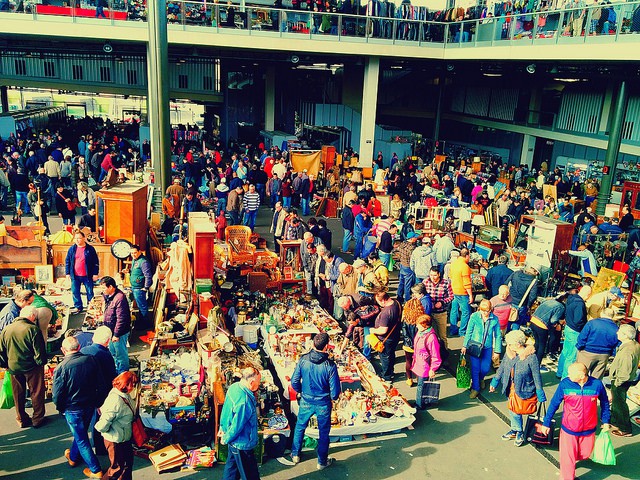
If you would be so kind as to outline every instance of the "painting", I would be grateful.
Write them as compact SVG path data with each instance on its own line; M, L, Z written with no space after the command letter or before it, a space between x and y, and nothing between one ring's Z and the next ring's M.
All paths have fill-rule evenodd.
M36 284L43 285L54 284L53 265L35 265L35 278Z
M382 215L386 215L389 216L390 214L391 209L390 205L391 201L391 196L387 195L376 195L378 196L376 198L380 201L381 205L381 209Z
M601 268L598 273L598 275L593 286L592 295L608 290L612 287L620 287L625 279L626 278L626 274L622 272L615 271L607 268Z

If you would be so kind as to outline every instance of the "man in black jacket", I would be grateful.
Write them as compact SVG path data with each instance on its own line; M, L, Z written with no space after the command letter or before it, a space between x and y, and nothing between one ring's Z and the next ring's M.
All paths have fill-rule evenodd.
M354 205L354 201L349 201L347 206L342 209L342 215L341 215L343 231L343 239L341 253L350 253L349 248L350 242L353 238L354 222L354 217L352 207Z
M506 280L506 284L510 287L510 292L512 299L512 306L518 309L518 317L515 323L519 325L524 325L528 319L528 309L532 306L538 295L538 280L537 278L538 272L535 267L529 266L523 270L519 270L515 272ZM510 324L509 331L515 326Z
M66 337L62 344L62 351L65 357L55 370L53 384L53 401L58 411L64 415L73 436L73 441L70 449L65 450L64 455L71 467L75 467L81 459L89 466L82 471L88 478L102 478L102 472L100 464L92 449L88 436L88 429L95 410L98 406L98 386L104 382L101 378L102 374L94 357L79 353L80 345L75 337Z
M131 315L128 300L122 291L118 289L115 281L111 276L106 276L101 279L101 283L105 288L104 295L104 306L103 323L111 330L113 335L109 344L109 349L114 359L118 375L129 370L129 362L127 344L131 329Z

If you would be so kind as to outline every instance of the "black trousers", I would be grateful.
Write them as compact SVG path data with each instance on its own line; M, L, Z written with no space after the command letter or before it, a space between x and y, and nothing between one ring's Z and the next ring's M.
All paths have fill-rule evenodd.
M228 455L223 474L222 480L236 480L240 478L243 480L259 480L260 478L257 462L253 450L240 450L233 446L229 445L228 450Z
M535 352L540 365L545 355L547 343L549 336L549 330L543 329L532 323L531 322L530 327L533 333L535 341Z

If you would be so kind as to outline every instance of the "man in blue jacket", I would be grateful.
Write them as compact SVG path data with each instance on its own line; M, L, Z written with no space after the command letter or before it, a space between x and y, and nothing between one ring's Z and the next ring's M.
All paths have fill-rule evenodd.
M74 234L74 243L68 251L65 262L65 274L71 281L71 287L74 307L70 313L80 313L83 309L83 304L80 291L81 284L85 286L87 297L87 302L91 301L94 295L93 290L94 282L98 280L99 266L99 260L95 248L86 242L86 238L83 232L79 231Z
M153 281L153 273L150 261L142 254L139 245L133 245L130 250L132 261L130 269L130 282L132 289L132 293L141 315L142 322L146 327L148 320L148 293Z
M601 318L595 318L587 322L577 339L576 346L578 351L577 362L585 364L591 376L599 379L603 379L609 358L613 353L619 342L617 336L618 326L612 319L616 312L611 308L604 308L601 313Z
M500 286L506 285L507 280L513 272L507 265L508 259L506 255L500 255L498 259L498 264L489 269L486 276L486 285L491 293L490 299L498 295Z
M261 373L251 366L242 370L240 381L230 386L227 392L220 419L220 427L218 433L222 444L228 444L228 456L223 473L222 480L236 480L239 476L244 480L255 480L260 478L256 459L253 451L258 443L258 430L257 401L254 393L258 390L261 380Z
M296 367L291 380L291 386L299 395L299 408L291 452L292 462L297 465L300 461L300 455L304 433L311 417L315 414L317 419L319 435L317 451L318 459L317 469L322 470L332 464L334 459L328 456L331 421L332 402L338 399L341 390L338 372L336 364L328 358L329 335L323 332L316 335L313 340L314 348L308 353L302 356Z
M349 249L350 243L353 238L354 229L354 225L355 219L351 208L355 202L349 201L347 206L342 209L342 213L341 218L343 230L343 241L342 246L341 253L349 253Z

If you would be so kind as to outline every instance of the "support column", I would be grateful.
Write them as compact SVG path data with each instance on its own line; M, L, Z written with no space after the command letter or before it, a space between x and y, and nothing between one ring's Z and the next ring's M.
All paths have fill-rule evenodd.
M0 86L0 104L2 108L2 113L5 113L9 111L8 92L8 87L6 86Z
M149 35L149 40L147 50L148 78L148 111L151 142L150 140L152 164L155 170L155 186L164 192L170 183L170 170L171 155L170 130L168 46L166 12L166 0L157 0L147 3L147 12Z
M438 95L435 116L434 120L433 141L433 150L434 156L437 152L436 144L439 143L441 117L442 101L446 80L445 76L439 76L438 79ZM424 160L427 161L427 159Z
M525 164L530 168L532 167L535 148L536 142L536 137L528 134L524 134L523 139L520 160L520 166Z
M606 152L604 168L601 185L597 200L596 215L604 215L605 211L606 205L610 200L612 185L616 167L618 154L619 154L623 125L626 113L627 103L628 99L626 81L620 81L617 94L610 117L608 143ZM607 171L606 175L604 171Z
M380 61L378 57L369 57L366 61L365 65L362 96L362 110L360 134L359 157L359 165L364 168L371 168L373 163L375 127L379 77Z
M275 130L275 66L267 66L265 73L265 107L264 130L271 131Z

